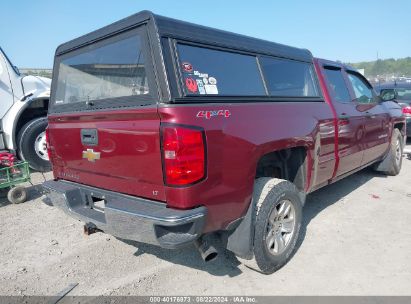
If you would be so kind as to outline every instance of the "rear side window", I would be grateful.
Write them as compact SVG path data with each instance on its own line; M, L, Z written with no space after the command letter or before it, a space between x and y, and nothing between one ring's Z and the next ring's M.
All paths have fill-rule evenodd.
M177 50L178 52L180 69L182 76L183 85L186 95L214 95L237 96L261 96L266 94L261 76L255 56L241 54L182 44L177 44Z
M312 64L303 62L274 58L262 57L260 60L261 67L265 78L268 91L270 96L287 97L318 97L319 93L315 79L314 72L312 66Z
M351 102L351 98L349 92L342 74L341 69L337 69L329 68L325 67L324 69L327 80L327 85L330 93L332 97L335 101L343 103L347 103Z
M63 60L59 63L57 85L55 99L55 105L101 100L114 99L121 97L147 95L150 93L146 73L145 60L143 52L142 40L138 34L131 35L133 36L115 41L94 44L81 50L73 55L64 55Z

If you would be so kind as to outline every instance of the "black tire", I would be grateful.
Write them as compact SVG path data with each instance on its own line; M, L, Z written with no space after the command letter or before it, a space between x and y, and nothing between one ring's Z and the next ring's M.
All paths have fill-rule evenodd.
M7 195L8 200L12 203L15 204L19 204L25 202L27 199L27 192L25 188L21 186L16 186L18 187L12 187L9 191Z
M49 161L40 157L37 153L35 149L36 140L39 135L44 132L47 126L47 117L41 117L32 120L25 124L21 129L18 135L17 139L18 155L20 159L28 162L30 167L35 170L42 172L46 172L51 170L51 165ZM45 156L48 160L47 153L40 152L41 154L45 154Z
M302 221L302 205L298 190L291 182L285 180L273 178L260 178L255 181L253 197L253 201L256 205L256 215L254 239L254 250L253 248L254 257L252 264L256 265L259 271L265 274L270 274L276 271L286 264L292 256L296 248L296 244L298 239ZM283 251L276 254L271 253L270 250L275 250L275 246L269 249L268 240L270 233L268 228L270 224L269 219L274 209L281 205L283 201L291 203L293 210L293 217L295 221L293 225L293 232L284 246ZM279 229L279 235L282 234L281 229ZM276 214L281 214L278 210Z
M401 170L402 164L403 153L404 143L404 139L401 133L398 129L394 129L393 132L391 141L390 145L390 149L386 157L389 161L388 165L387 170L383 171L383 173L384 173L391 176L395 176L399 174Z

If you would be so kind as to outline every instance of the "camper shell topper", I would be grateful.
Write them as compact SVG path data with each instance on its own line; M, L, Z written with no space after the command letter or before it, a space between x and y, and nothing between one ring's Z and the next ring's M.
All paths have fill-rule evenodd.
M148 11L144 11L58 46L56 53L54 67L54 78L59 80L53 83L51 113L90 110L97 110L121 107L136 107L149 104L164 103L200 102L205 99L209 102L256 100L265 100L279 97L295 96L289 93L270 94L270 89L261 76L261 69L265 69L262 62L277 59L279 63L286 62L288 70L294 61L299 63L297 69L306 68L308 76L313 79L313 86L304 97L311 97L318 100L319 93L315 77L311 68L312 56L308 50L295 48L246 36L184 22L156 15ZM247 74L237 72L238 65L247 70ZM110 85L104 81L104 77L109 78ZM140 72L141 78L135 78ZM113 86L113 82L117 82L117 87ZM70 88L70 80L74 84Z

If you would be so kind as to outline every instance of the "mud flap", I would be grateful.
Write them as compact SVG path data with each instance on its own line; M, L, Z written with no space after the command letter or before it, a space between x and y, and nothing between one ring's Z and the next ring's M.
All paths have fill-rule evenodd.
M241 258L249 260L253 258L253 241L255 222L255 211L254 204L255 203L251 202L246 214L240 223L228 236L227 245L227 249L233 252L237 256Z
M389 152L386 156L382 161L375 164L374 167L375 170L381 172L385 172L389 171L392 163L392 160L393 156L390 150Z

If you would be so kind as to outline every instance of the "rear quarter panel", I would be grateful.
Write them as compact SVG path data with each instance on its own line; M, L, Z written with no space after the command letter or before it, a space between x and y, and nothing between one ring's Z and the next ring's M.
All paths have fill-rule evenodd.
M330 179L334 168L334 126L333 115L328 105L324 102L261 102L261 103L174 105L164 105L159 107L159 113L162 123L175 123L202 127L205 131L207 143L207 178L198 184L182 188L166 187L167 204L171 207L180 208L190 208L201 205L207 206L208 214L206 231L223 229L231 222L245 214L251 201L258 160L264 155L270 152L293 147L305 147L307 151L308 162L306 191L309 192L311 187L320 180ZM198 111L217 111L226 110L230 111L230 116L197 117Z

